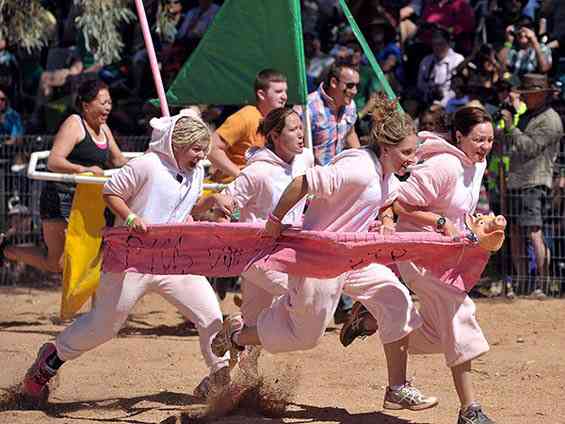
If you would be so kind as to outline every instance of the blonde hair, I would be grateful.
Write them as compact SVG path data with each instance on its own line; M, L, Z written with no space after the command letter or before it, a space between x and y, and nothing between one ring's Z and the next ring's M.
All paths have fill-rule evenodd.
M183 116L176 121L172 134L172 144L178 146L187 147L196 144L201 144L206 147L206 154L209 154L212 146L211 139L212 134L210 129L203 120L195 116Z
M411 117L406 113L400 110L396 100L389 100L384 93L378 93L376 102L370 113L372 120L372 127L369 136L369 146L380 156L380 145L395 145L401 142L408 136L416 133L415 125Z

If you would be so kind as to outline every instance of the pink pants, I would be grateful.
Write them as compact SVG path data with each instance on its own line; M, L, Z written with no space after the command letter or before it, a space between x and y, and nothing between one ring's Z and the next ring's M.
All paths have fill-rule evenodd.
M132 308L143 295L149 292L157 292L178 309L180 313L196 325L199 335L201 352L207 365L212 372L228 365L228 356L219 359L211 352L211 340L222 327L222 314L215 293L205 277L192 275L154 275L130 272L126 273L102 273L94 307L90 312L81 316L57 336L55 343L59 357L64 361L71 360L113 338L124 324Z
M242 300L241 311L244 322L248 326L255 326L260 312L269 307L275 298L284 294L288 291L288 275L280 272L269 270L264 270L253 265L248 270L241 274L241 280Z
M392 271L383 265L373 264L360 270L349 272L337 278L321 280L320 279L289 276L288 293L276 299L271 307L260 313L257 324L258 334L263 347L271 353L276 353L310 349L318 344L333 316L342 292L363 303L379 322L380 337L383 344L394 342L408 335L422 323L418 313L412 302L408 291L399 281Z
M401 263L398 267L403 279L416 294L420 302L420 313L424 324L410 335L409 352L415 354L422 354L443 353L448 367L452 367L476 358L489 350L489 346L475 317L476 308L474 303L466 293L443 283L423 268L418 267L411 263Z

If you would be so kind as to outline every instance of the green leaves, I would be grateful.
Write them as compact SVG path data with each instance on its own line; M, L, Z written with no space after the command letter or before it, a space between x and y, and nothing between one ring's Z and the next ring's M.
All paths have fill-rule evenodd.
M76 19L77 28L82 31L86 41L86 49L92 52L97 63L104 65L108 65L118 61L121 57L121 51L124 45L121 37L117 29L120 23L124 22L129 23L136 19L136 16L128 6L131 0L75 0L75 4L81 5L82 12Z
M81 8L81 13L76 19L76 25L85 37L87 49L93 54L97 63L107 65L115 62L121 58L122 49L124 45L117 28L122 22L129 23L137 18L131 8L132 0L74 0L75 4ZM47 45L56 27L56 20L52 13L43 7L40 0L0 0L0 35L6 39L10 45L19 47L29 51L41 48Z
M55 28L56 21L54 16L42 6L39 0L0 0L0 35L7 40L9 45L17 46L22 48L29 52L47 45L50 35Z

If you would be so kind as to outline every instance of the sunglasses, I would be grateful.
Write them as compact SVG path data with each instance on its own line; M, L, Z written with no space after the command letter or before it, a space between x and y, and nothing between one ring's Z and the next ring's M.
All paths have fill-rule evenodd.
M0 101L3 102L4 102L8 99L5 97L0 97Z
M353 82L344 82L340 80L338 80L338 81L343 83L347 89L351 89L356 88L359 86L359 83Z

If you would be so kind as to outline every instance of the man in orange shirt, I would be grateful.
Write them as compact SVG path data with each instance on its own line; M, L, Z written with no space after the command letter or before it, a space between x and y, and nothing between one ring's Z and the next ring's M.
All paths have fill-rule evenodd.
M274 109L285 106L287 99L287 77L282 73L272 69L265 69L257 74L254 85L256 97L256 105L247 105L231 116L217 129L212 138L212 149L208 157L215 169L212 180L216 182L227 183L239 175L240 171L246 164L245 153L252 146L262 147L265 143L264 137L256 133L261 119Z

